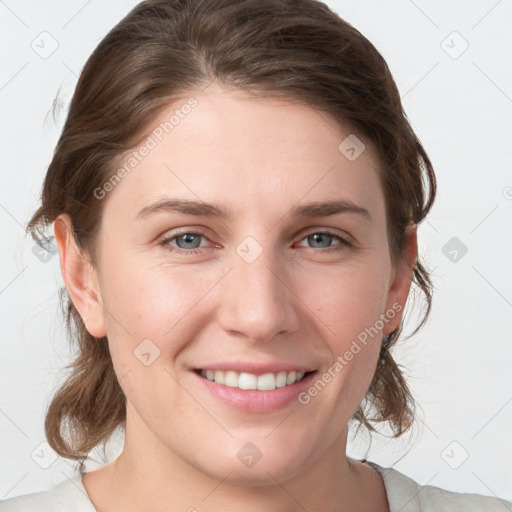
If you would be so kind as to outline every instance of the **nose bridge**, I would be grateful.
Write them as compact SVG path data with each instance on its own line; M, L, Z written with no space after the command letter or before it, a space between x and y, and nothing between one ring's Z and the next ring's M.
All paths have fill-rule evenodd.
M247 237L236 248L236 252L233 256L233 269L224 281L224 285L220 318L223 328L230 331L237 331L254 341L269 341L279 333L287 331L293 332L298 326L298 318L293 303L293 294L285 280L282 263L270 247L265 247L253 237Z

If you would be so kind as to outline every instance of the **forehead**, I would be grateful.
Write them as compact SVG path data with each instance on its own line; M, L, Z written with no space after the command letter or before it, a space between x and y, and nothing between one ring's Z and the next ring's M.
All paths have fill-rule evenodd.
M149 201L164 195L199 200L226 203L235 214L241 208L256 207L255 211L270 210L283 201L291 205L303 199L309 201L324 199L327 194L337 198L344 197L358 203L374 203L377 207L382 198L379 175L379 161L372 143L339 123L327 113L299 103L279 99L255 97L243 92L222 89L212 84L206 91L189 94L162 109L150 125L143 142L125 155L122 163L129 172L112 193L112 198L120 195L133 216Z

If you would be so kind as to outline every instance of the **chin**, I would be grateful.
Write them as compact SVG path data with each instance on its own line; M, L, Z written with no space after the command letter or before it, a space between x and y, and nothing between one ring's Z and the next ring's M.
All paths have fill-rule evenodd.
M270 443L261 436L260 442L256 439L254 443L250 441L232 441L231 446L220 450L221 453L212 454L205 467L206 460L201 460L202 470L214 478L237 486L246 487L275 486L277 481L282 482L286 481L301 473L308 465L307 456L298 448L294 448L293 444L287 443L276 439L277 443Z
M252 488L275 486L278 481L280 483L285 482L301 473L302 464L296 465L290 464L291 461L281 459L281 461L271 461L271 464L264 464L261 459L254 467L245 467L241 464L235 464L227 465L226 470L223 474L219 473L217 468L214 473L210 473L211 476L225 483L241 487Z

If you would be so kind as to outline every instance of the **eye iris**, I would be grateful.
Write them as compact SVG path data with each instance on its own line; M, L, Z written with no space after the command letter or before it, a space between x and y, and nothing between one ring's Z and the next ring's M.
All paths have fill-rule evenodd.
M200 243L200 235L198 235L190 233L186 233L186 234L181 235L176 238L176 242L179 248L188 249L194 249L199 247ZM183 247L181 243L182 240L185 240L185 244L190 243L195 241L197 243L196 244L192 246L186 245Z
M200 239L203 236L195 233L183 233L185 234L175 236L176 245L181 249L195 249L200 247ZM327 233L323 233L319 232L308 236L307 238L310 243L312 242L313 247L317 247L324 248L330 247L332 241L334 236ZM320 245L314 245L318 243Z
M332 235L321 233L316 233L314 234L309 236L308 238L311 243L312 239L314 241L313 245L320 240L320 243L322 238L322 237L326 238L328 242L331 242L333 237L332 236ZM323 247L327 247L331 244L330 243L327 243L327 245L320 246Z

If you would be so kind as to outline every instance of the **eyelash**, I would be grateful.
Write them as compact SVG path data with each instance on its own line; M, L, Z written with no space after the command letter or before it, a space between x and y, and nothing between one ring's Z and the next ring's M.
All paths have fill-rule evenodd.
M181 254L195 254L202 251L198 248L189 250L182 249L169 245L170 242L181 236L187 235L196 235L208 239L203 233L192 231L185 231L165 238L158 243L170 252ZM313 235L318 234L327 235L339 240L340 243L332 248L321 248L316 252L331 253L340 251L347 247L352 247L353 245L349 240L329 230L325 230L323 231L314 231L303 236L299 241L301 241ZM316 248L309 248L314 250Z

